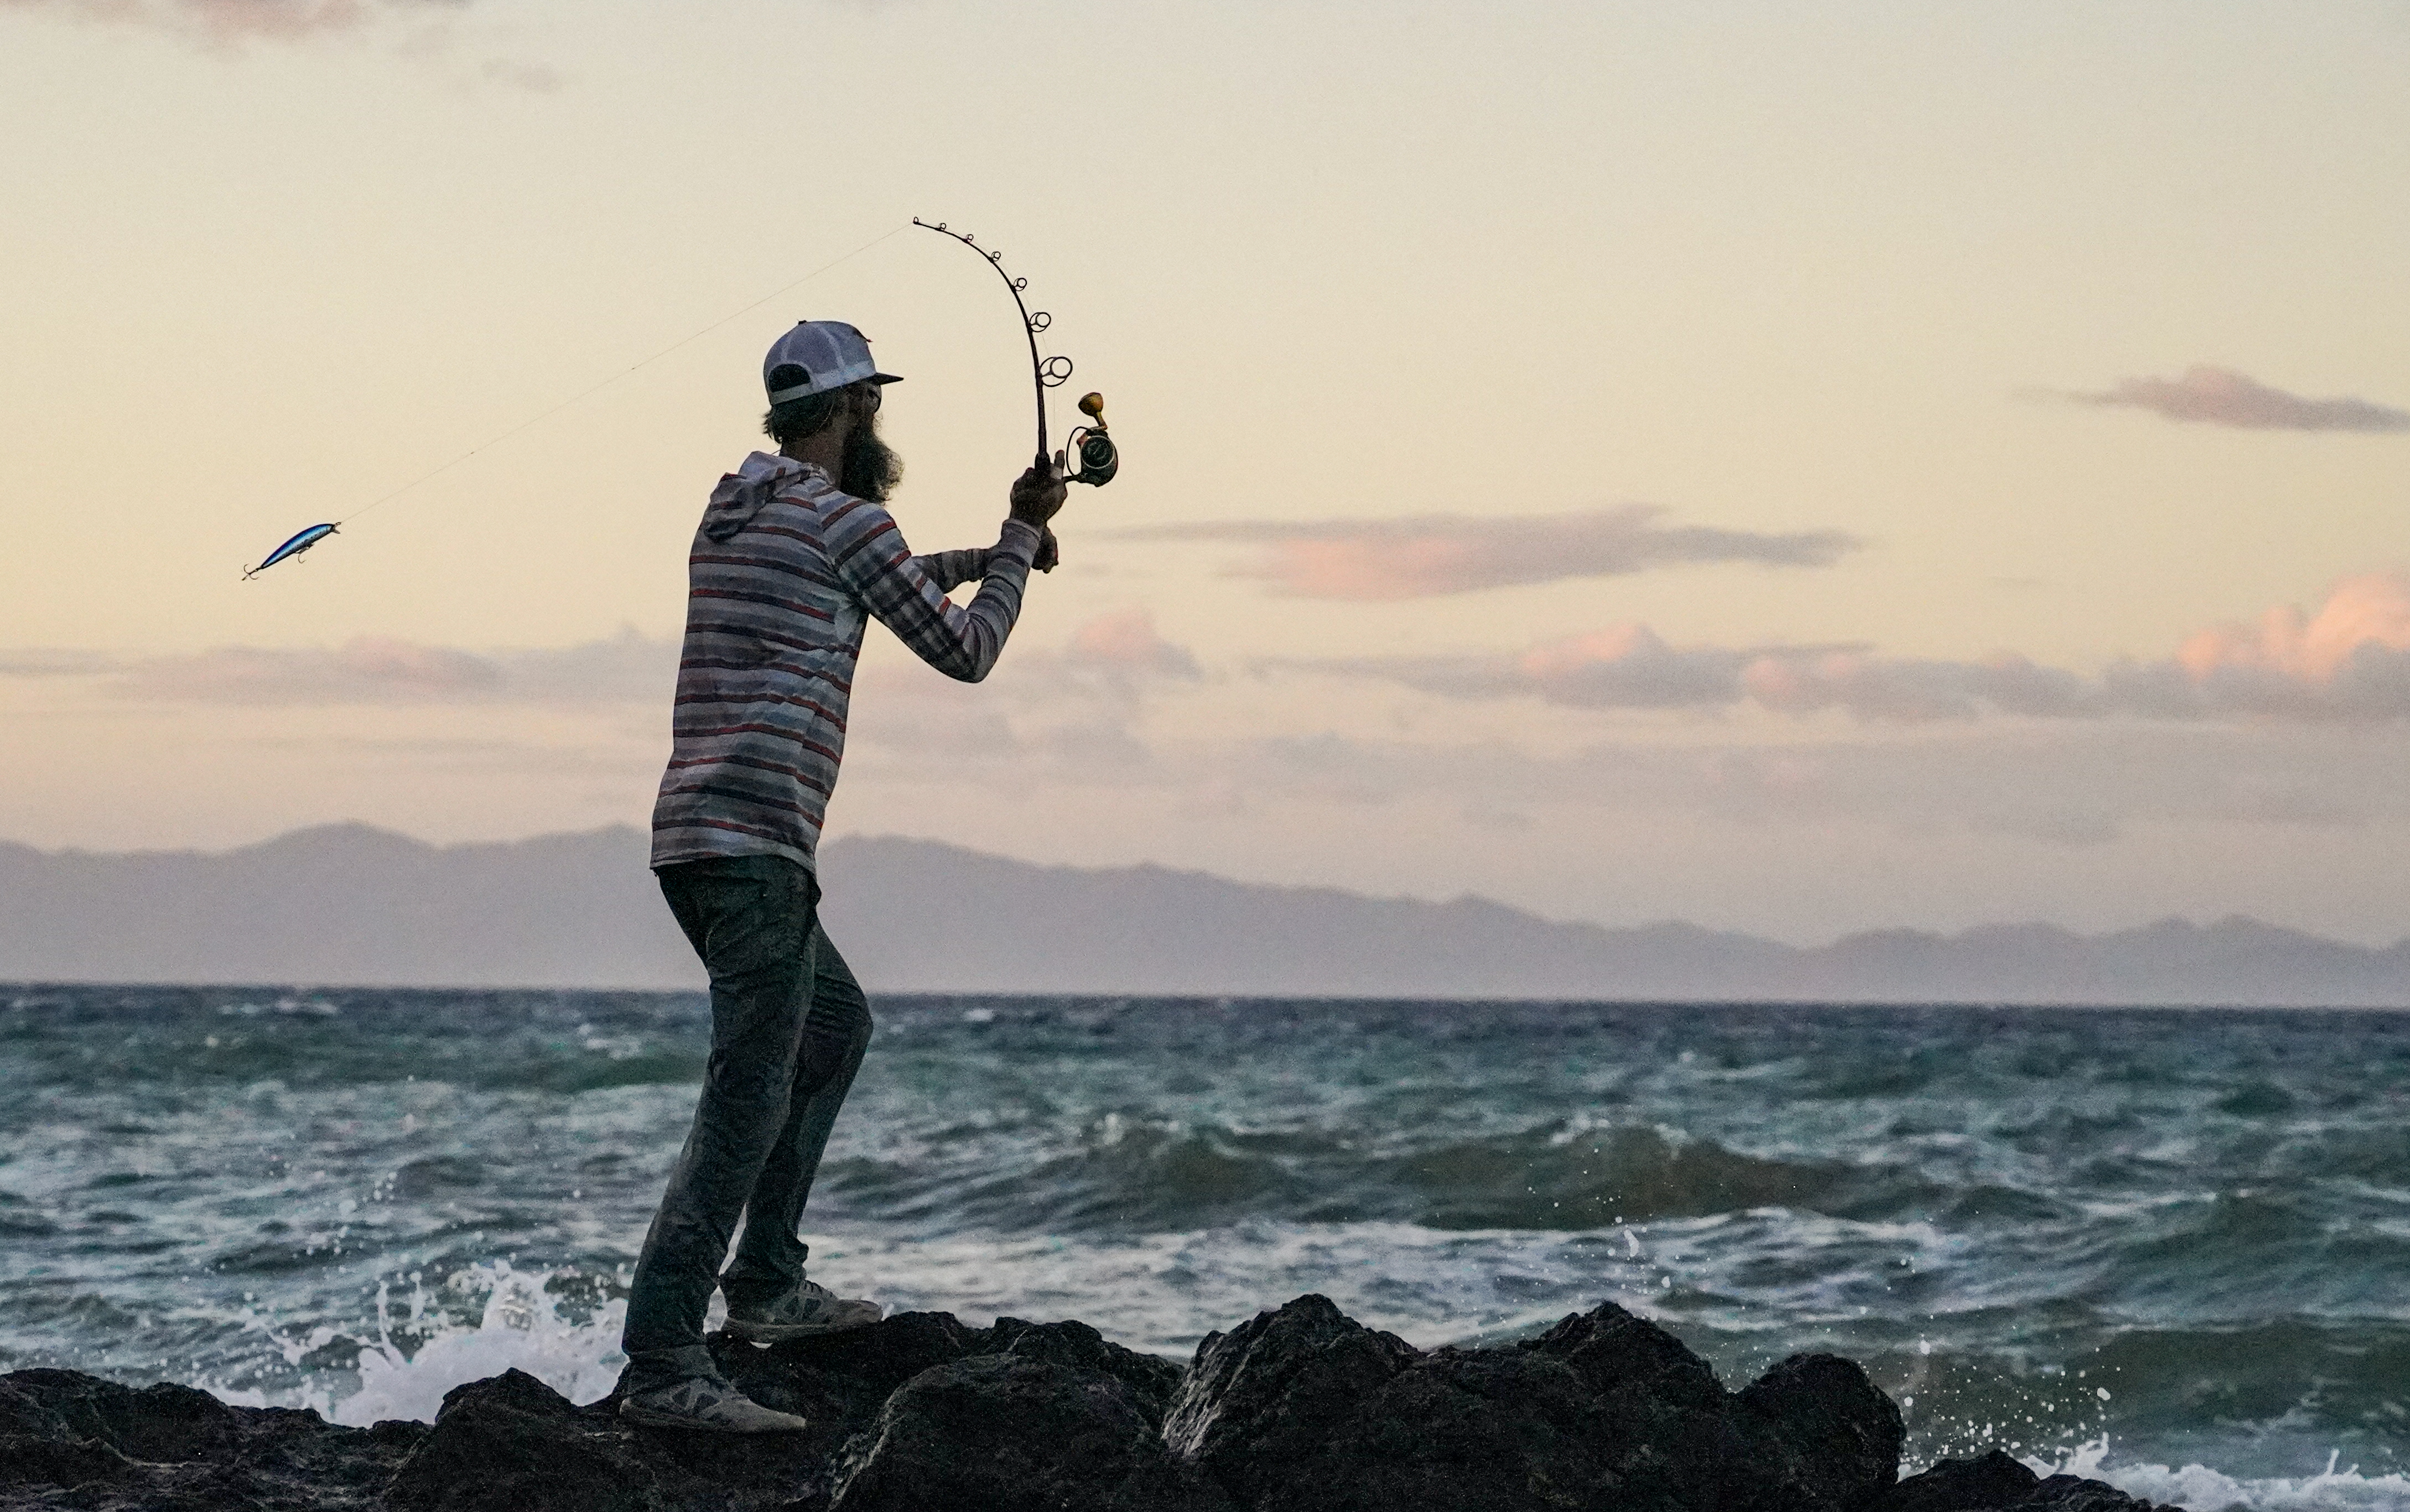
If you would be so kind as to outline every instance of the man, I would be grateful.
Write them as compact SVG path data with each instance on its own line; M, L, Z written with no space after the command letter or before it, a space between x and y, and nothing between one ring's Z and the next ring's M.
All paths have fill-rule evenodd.
M635 1268L623 1336L622 1416L638 1423L748 1432L803 1429L805 1419L751 1403L722 1377L702 1341L714 1287L725 1293L731 1334L766 1342L859 1328L882 1316L878 1303L839 1298L804 1275L808 1250L796 1230L825 1141L871 1038L864 993L818 924L815 848L841 756L849 695L867 617L877 617L934 668L968 682L987 676L1014 624L1030 567L1053 564L1049 523L1066 495L1060 466L1029 469L1010 488L1009 515L994 547L913 558L884 504L902 470L876 425L884 385L864 336L844 322L803 322L778 340L763 363L775 456L756 451L714 489L690 555L690 599L674 714L675 745L654 809L652 864L669 906L709 972L713 1040L696 1115ZM951 603L947 591L976 577L984 583L966 608ZM733 1261L719 1271L741 1213L745 1228Z

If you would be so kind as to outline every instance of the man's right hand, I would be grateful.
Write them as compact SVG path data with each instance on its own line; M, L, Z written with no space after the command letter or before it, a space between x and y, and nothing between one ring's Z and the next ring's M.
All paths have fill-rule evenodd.
M1048 522L1063 507L1067 490L1063 470L1063 456L1059 452L1049 466L1043 468L1034 465L1024 472L1010 489L1010 516L1044 531Z

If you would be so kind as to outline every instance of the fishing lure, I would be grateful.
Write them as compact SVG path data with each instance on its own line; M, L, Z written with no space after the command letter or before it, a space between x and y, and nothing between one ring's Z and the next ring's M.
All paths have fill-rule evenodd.
M340 522L315 524L298 532L278 546L254 567L247 568L241 576L246 581L269 567L307 551L323 540L338 532Z
M1037 337L1051 327L1052 315L1044 311L1030 313L1023 298L1028 280L1010 275L1000 264L1001 252L980 247L970 233L951 231L946 223L929 223L914 217L913 225L943 234L980 254L998 272L1015 299L1028 342L1037 408L1037 465L1041 472L1051 465L1048 439L1047 391L1067 382L1074 368L1068 356L1040 357ZM1067 480L1100 487L1112 480L1118 470L1118 448L1108 433L1101 393L1091 391L1079 400L1078 407L1091 423L1074 429L1067 438L1066 454L1078 459L1079 469Z

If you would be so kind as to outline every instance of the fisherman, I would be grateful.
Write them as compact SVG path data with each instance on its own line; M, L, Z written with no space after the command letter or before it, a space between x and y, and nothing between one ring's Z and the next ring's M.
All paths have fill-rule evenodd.
M775 455L756 451L714 488L690 555L690 603L674 711L674 747L654 809L651 863L671 909L708 971L713 1039L695 1117L636 1265L623 1333L620 1416L637 1423L742 1432L800 1430L806 1419L752 1403L721 1375L703 1340L713 1288L724 1293L729 1334L762 1343L858 1329L882 1316L878 1302L839 1297L807 1276L799 1222L829 1135L872 1035L864 992L820 925L815 849L842 752L849 695L867 618L876 616L930 666L965 682L991 671L1017 618L1028 572L1054 565L1050 522L1066 497L1061 462L1029 468L1009 488L1009 511L994 546L913 557L886 505L902 466L877 427L886 375L853 326L826 321L800 323L771 346L763 367ZM946 594L972 579L982 585L965 608ZM741 1213L745 1227L732 1260L727 1251Z

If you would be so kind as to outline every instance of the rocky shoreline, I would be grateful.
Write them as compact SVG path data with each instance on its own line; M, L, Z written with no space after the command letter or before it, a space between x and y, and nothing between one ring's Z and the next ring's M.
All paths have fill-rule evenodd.
M167 1383L137 1389L65 1370L0 1375L0 1508L122 1509L289 1508L323 1512L1359 1512L1416 1508L1488 1512L2159 1512L2099 1482L2035 1474L2000 1452L1900 1477L1901 1414L1856 1364L1831 1355L1794 1355L1735 1392L1672 1335L1608 1302L1508 1346L1423 1351L1349 1318L1311 1294L1203 1341L1188 1367L1123 1348L1080 1322L967 1327L945 1313L904 1314L847 1335L762 1348L715 1338L721 1367L759 1402L810 1418L809 1432L745 1439L625 1426L610 1399L580 1407L516 1370L454 1389L434 1421L340 1428L305 1410L233 1408L204 1392Z

